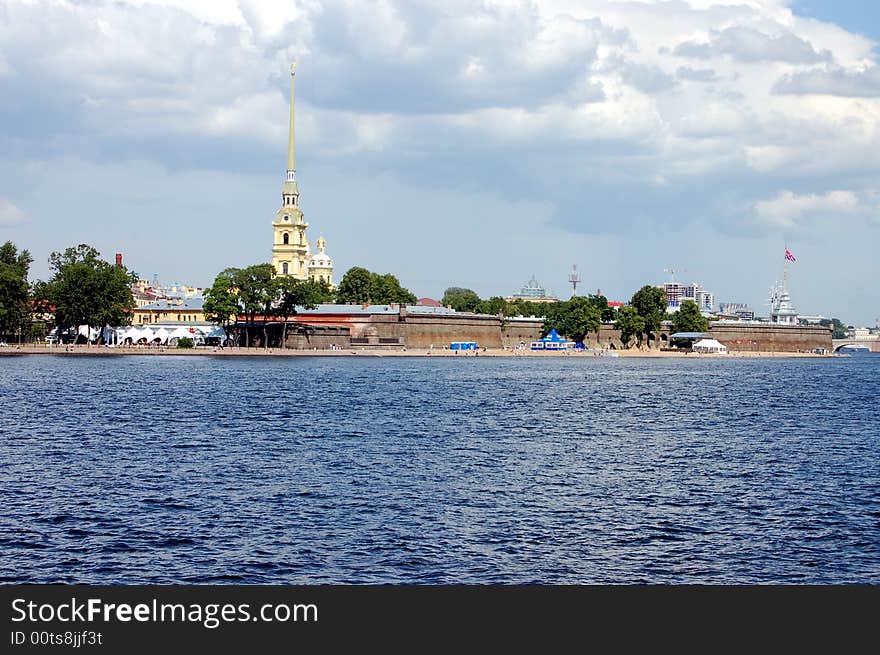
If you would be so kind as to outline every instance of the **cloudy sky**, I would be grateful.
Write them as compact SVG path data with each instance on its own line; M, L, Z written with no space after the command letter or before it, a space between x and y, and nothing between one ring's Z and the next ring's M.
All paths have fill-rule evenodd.
M48 253L85 241L109 258L121 251L129 268L162 281L208 285L222 268L270 260L273 214L279 206L285 163L289 61L297 59L298 180L311 239L323 232L339 274L354 265L395 274L418 295L439 296L448 285L467 286L485 296L510 294L534 274L551 292L568 297L567 274L577 263L583 289L626 300L641 284L664 282L673 268L678 279L702 282L721 301L746 302L765 312L768 289L781 274L786 243L798 259L789 276L797 309L871 326L880 314L877 247L880 243L880 85L878 9L868 0L734 0L350 1L259 2L248 0L0 0L0 238L30 249L36 259L31 277L48 277Z

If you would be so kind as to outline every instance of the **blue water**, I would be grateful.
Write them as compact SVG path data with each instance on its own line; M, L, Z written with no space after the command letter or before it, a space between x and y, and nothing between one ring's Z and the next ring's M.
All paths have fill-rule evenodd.
M880 418L877 356L781 360L548 358L226 358L157 356L99 357L28 356L0 358L0 582L61 583L880 583Z

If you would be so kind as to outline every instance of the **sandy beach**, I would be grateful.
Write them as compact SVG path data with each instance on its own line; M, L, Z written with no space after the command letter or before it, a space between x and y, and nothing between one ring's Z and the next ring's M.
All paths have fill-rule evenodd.
M606 351L586 350L535 351L529 350L491 349L472 351L454 351L446 349L406 348L386 349L348 348L337 350L307 350L248 348L229 347L221 349L210 347L200 347L189 349L158 347L65 346L61 345L11 345L0 348L0 356L27 355L102 356L136 355L147 356L169 355L180 356L249 357L300 357L304 356L337 357L439 357L465 358L480 357L522 357L591 358L595 357L620 358L775 358L832 357L836 355L792 352L731 352L727 354L701 354L688 352L633 348L625 350L612 350Z

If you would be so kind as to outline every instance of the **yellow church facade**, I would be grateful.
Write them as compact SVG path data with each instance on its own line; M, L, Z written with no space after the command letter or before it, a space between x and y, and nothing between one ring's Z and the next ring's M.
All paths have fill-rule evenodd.
M333 286L333 261L326 253L326 242L322 236L317 240L315 253L313 255L306 233L308 225L300 208L299 192L296 176L295 141L295 81L296 63L290 69L291 80L287 170L282 189L282 203L276 214L272 224L274 235L272 251L272 263L278 276L325 282Z

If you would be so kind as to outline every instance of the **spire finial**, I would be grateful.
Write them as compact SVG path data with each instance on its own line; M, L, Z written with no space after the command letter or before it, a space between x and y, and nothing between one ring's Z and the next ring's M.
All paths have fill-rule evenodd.
M295 155L295 84L296 62L291 63L290 72L291 77L290 100L289 123L288 156L288 160L287 164L288 178L294 173L296 168Z

